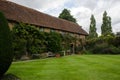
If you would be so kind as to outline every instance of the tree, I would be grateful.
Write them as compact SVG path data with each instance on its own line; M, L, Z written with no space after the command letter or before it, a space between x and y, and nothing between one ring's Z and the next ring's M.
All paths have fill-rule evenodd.
M103 36L111 35L112 33L111 18L112 17L107 16L107 12L105 11L103 14L103 22L101 27L101 31Z
M120 32L117 32L116 37L120 37Z
M8 69L11 64L11 63L13 59L13 55L12 42L12 38L10 30L6 19L3 14L3 13L0 12L0 79Z
M72 22L76 23L76 19L70 14L70 10L65 9L61 12L63 13L60 13L59 18L61 18Z
M94 17L94 15L91 15L90 21L91 19L90 25L89 34L88 38L90 39L98 37L98 35L96 31L96 21Z

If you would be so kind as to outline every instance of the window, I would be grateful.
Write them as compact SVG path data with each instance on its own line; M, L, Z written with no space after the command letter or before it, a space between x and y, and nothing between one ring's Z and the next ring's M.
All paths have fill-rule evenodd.
M45 28L40 28L40 32L41 30L43 33L44 29Z
M50 32L55 32L55 30L51 29Z

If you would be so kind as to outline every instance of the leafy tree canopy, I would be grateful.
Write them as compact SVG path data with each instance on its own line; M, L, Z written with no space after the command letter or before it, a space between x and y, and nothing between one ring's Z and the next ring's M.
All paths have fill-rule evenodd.
M70 14L70 10L65 9L61 12L63 13L60 13L59 18L61 18L75 23L77 22L75 18Z

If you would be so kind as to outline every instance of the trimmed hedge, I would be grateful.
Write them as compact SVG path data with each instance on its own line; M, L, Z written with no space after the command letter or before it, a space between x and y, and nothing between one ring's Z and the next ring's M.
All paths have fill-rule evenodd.
M0 12L0 79L8 69L11 64L11 63L13 59L12 43L11 33L9 28L8 25L7 21L2 12Z

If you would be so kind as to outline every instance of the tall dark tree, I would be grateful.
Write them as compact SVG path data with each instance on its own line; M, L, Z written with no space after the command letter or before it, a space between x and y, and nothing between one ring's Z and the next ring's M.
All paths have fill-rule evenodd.
M65 9L61 12L63 13L60 13L59 18L65 19L66 20L71 21L75 23L77 22L75 18L70 14L70 10Z
M0 12L0 80L1 80L1 78L3 75L8 69L11 64L11 63L13 59L13 54L12 43L12 39L10 30L6 19L3 14L3 13Z
M88 38L90 39L98 37L98 35L96 31L96 21L94 17L94 15L91 15L90 21L91 19L90 25L89 34Z
M101 31L103 36L110 35L112 34L112 30L111 21L111 17L107 16L107 12L105 11L103 14L103 22L101 27Z

